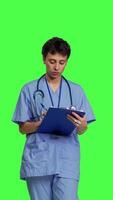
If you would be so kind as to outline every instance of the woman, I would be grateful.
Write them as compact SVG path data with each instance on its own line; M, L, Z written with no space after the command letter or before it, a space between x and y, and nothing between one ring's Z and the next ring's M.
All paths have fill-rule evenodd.
M78 196L77 193L79 180L80 170L80 147L78 139L78 134L80 135L84 133L87 129L89 123L95 120L94 114L81 86L63 78L62 74L66 66L69 57L71 52L70 45L64 40L62 38L54 37L49 40L43 45L42 49L43 61L45 65L46 69L46 74L39 79L28 83L22 88L13 117L13 121L19 124L19 129L21 133L26 134L26 141L22 157L21 172L20 178L26 181L31 200L78 200ZM56 108L61 107L69 108L73 106L77 110L82 110L86 113L84 117L81 117L74 112L73 115L68 115L67 118L75 125L75 129L68 137L49 133L48 134L38 133L38 129L40 126L46 113L45 110L52 106Z

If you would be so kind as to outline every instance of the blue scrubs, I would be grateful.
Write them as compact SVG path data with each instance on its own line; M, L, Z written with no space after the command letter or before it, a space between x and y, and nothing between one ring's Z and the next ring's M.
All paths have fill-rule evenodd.
M77 133L75 128L71 135L67 137L63 136L58 136L49 134L42 134L37 131L33 133L26 136L26 141L25 146L23 151L21 167L20 174L20 179L27 180L32 177L49 176L55 175L59 177L70 179L79 180L80 170L80 147ZM34 96L34 94L37 89L37 80L31 82L27 84L22 88L13 117L13 122L18 123L29 121L33 121L40 116L42 111L44 111L41 105L41 102L47 109L52 106L50 97L47 88L46 82L44 76L40 81L39 88L44 94L44 99L39 95ZM78 110L82 110L86 112L87 121L88 123L94 121L95 117L92 110L87 98L81 86L70 81L68 81L70 85L71 89L73 102L73 106ZM70 107L70 95L68 86L64 79L62 81L62 86L60 103L60 107ZM49 87L52 97L54 103L54 107L58 107L59 92L59 88L54 92L49 85Z
M30 178L27 179L27 185L28 189L31 199L32 200L78 200L77 189L78 191L78 181L75 179L63 178L56 175L51 175L49 176L45 176Z

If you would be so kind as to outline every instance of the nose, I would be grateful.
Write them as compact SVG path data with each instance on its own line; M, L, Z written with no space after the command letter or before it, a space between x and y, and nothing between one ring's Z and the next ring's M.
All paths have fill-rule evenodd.
M54 69L57 70L59 69L59 63L56 63Z

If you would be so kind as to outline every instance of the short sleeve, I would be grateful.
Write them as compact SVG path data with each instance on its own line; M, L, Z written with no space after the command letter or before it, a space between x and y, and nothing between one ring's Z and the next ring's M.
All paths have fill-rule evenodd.
M91 106L84 92L83 93L83 88L82 90L82 96L81 101L80 110L82 110L86 113L87 123L90 123L96 120L96 119Z
M24 86L20 93L17 103L12 119L12 121L18 124L22 122L25 122L31 120L32 116L31 108L30 104L27 90L26 90Z

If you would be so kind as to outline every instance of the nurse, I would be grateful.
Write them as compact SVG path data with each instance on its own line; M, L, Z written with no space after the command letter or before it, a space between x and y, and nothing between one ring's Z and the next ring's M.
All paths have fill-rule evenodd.
M88 127L88 123L95 121L95 117L93 113L92 109L84 92L81 86L71 81L65 79L62 75L68 61L71 51L70 45L66 41L61 38L55 37L50 39L43 45L42 50L43 61L46 68L46 72L40 79L32 81L24 85L21 90L14 114L12 120L19 125L19 129L21 133L26 135L26 140L22 156L21 168L20 173L20 178L26 181L27 186L31 200L78 200L78 193L77 195L80 172L80 146L78 136L82 134L86 131ZM83 118L76 114L66 116L75 126L74 130L69 136L53 135L49 134L38 133L38 129L44 118L49 107L59 107L71 108L84 111L86 113Z

